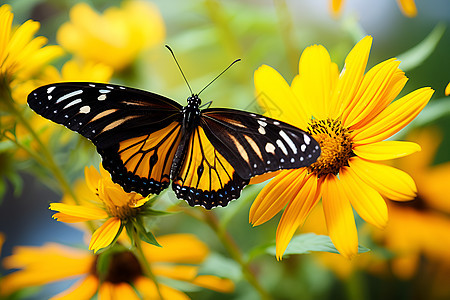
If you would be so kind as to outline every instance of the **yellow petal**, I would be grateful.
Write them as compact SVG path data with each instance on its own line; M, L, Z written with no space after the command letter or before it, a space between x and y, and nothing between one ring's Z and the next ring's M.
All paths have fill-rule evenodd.
M76 223L88 221L93 220L88 218L83 218L71 215L69 215L62 213L56 213L52 215L52 218L57 220L58 221L68 223Z
M329 115L329 105L332 92L339 76L337 64L331 62L330 56L325 48L320 45L316 45L306 48L302 53L299 64L299 75L296 76L293 81L291 87L299 102L305 106L309 115L313 115L317 119L326 119Z
M275 104L281 110L281 115L274 115L270 110L266 114L270 117L276 118L303 129L305 129L310 118L310 116L302 105L295 96L287 83L281 75L274 69L266 65L263 65L257 69L254 74L254 82L258 101L261 102L261 100L268 101ZM264 102L259 104L264 106Z
M50 298L50 300L72 300L87 299L91 299L96 293L99 285L99 281L97 277L93 275L90 275L80 280L73 285L68 289Z
M92 220L104 219L108 217L107 213L103 210L99 208L93 207L82 206L72 205L61 203L51 203L49 209L53 210L58 211L66 215Z
M157 247L146 243L142 243L143 250L147 259L152 262L156 262L160 261L165 262L194 263L199 263L203 261L209 253L208 247L201 241L193 235L189 234L172 234L168 235L160 236L157 239L159 244L163 247ZM180 252L180 248L185 249Z
M99 172L96 170L94 166L91 166L87 167L86 165L84 172L86 182L90 190L94 193L98 193L98 189L99 181L101 180L101 176Z
M415 17L417 14L417 9L414 0L397 0L400 9L405 16L410 17Z
M142 276L135 280L134 285L140 293L144 299L159 299L159 295L154 282L148 278ZM177 300L188 300L190 299L187 295L180 291L174 289L170 287L163 284L159 284L159 289L164 299Z
M353 152L358 156L368 160L388 160L405 156L412 154L421 150L421 147L417 144L412 142L400 141L382 141L373 143L361 145L355 145L353 148Z
M422 88L412 92L391 104L364 126L355 130L351 133L353 141L358 144L371 143L381 141L395 134L413 120L427 104L434 92L432 89L427 87L428 88Z
M277 171L271 172L270 172L260 175L253 177L250 179L250 183L248 184L258 184L268 180L276 176L282 172L282 170Z
M123 299L138 300L143 298L139 297L134 289L127 283L123 282L117 283L112 283L105 280L100 286L98 293L98 300ZM159 298L154 298L157 299Z
M398 69L400 62L394 59L390 59L377 65L372 68L365 74L360 86L354 98L344 110L342 117L342 122L345 127L351 127L365 119L368 116L375 110L380 111L384 109L389 103L385 103L386 99L385 94L387 94L388 90L391 86L391 82Z
M332 15L336 17L340 15L342 8L343 2L345 1L341 0L331 0L330 3L330 8Z
M336 119L345 108L350 105L362 81L372 43L372 36L367 36L355 45L346 58L344 68L341 73L338 81L334 90L330 106L330 113L329 118Z
M6 275L0 282L0 289L3 293L7 294L26 287L38 286L84 274L90 273L94 258L88 252L52 243L48 243L41 247L15 247L11 256L7 257L3 260L4 267L8 269L22 269Z
M109 219L100 227L93 233L89 246L89 250L93 250L95 252L110 245L118 233L121 226L121 221L118 217L114 217Z
M448 96L450 95L450 82L449 82L445 89L445 95Z
M304 180L304 184L294 198L288 205L284 212L277 228L276 241L276 256L278 260L280 260L297 228L303 225L307 217L320 198L320 184L318 188L318 178L314 175L310 174Z
M350 259L358 253L358 237L353 212L350 203L350 199L348 199L338 178L334 174L329 174L325 179L323 185L323 195L322 200L328 232L331 239L337 250L345 257Z
M399 201L407 201L413 199L416 195L417 189L413 179L406 173L398 169L378 163L368 161L357 157L354 157L349 160L349 167L364 181L370 186L379 192L383 196L389 199Z
M198 286L219 292L224 293L230 293L234 291L235 287L234 282L229 279L224 278L220 278L216 276L208 275L200 275L202 276L198 276L191 282L194 284Z
M386 202L379 193L368 185L357 176L352 168L347 167L343 167L339 174L339 182L342 186L344 192L359 216L369 223L381 229L382 229L386 226L388 219L388 212Z
M249 217L249 221L255 226L262 224L274 217L286 204L291 201L303 186L305 177L307 173L306 168L300 168L302 169L289 170L282 173L268 183L258 195L250 209Z

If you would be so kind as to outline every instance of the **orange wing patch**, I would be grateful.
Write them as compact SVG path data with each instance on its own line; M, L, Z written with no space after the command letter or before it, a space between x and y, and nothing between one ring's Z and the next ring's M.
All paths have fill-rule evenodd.
M186 155L178 175L173 182L173 187L178 197L187 200L191 206L197 205L201 205L208 209L217 206L226 206L230 200L238 198L242 189L248 182L237 175L234 169L222 155L218 153L205 135L203 128L197 127L193 133L186 148Z
M174 122L168 126L150 134L130 139L120 142L118 153L125 169L129 172L142 178L154 179L159 182L169 183L169 177L172 161L181 138L180 131L180 123Z

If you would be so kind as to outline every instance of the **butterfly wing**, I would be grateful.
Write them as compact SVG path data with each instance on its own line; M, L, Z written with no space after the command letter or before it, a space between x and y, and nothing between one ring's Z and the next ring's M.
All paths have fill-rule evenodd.
M219 108L202 110L202 125L208 139L214 147L233 167L240 177L246 179L269 172L285 169L293 169L308 166L315 162L320 155L321 151L318 143L304 131L286 123L260 115L237 110Z
M225 158L217 150L210 142L204 130L201 126L196 126L193 131L184 148L185 156L177 173L173 179L172 187L178 198L186 200L192 206L200 205L208 209L218 206L226 206L230 201L239 197L241 191L249 181L240 177L235 170Z
M46 85L34 90L28 97L28 104L34 111L46 118L63 125L91 140L96 146L103 160L103 165L111 174L114 181L122 185L127 192L134 191L139 192L146 196L151 193L157 194L168 186L171 163L181 138L181 132L182 108L178 103L159 95L140 90L111 84L72 82Z

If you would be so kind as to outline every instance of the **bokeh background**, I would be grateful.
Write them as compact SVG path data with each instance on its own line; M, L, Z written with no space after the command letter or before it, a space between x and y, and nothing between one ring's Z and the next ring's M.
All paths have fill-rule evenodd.
M446 0L417 1L417 17L404 16L395 0L364 1L346 0L338 17L330 11L330 2L324 0L222 1L214 0L172 1L152 0L164 23L164 35L147 49L141 49L125 67L114 72L111 82L140 88L164 95L184 104L190 92L165 44L173 49L194 92L199 91L236 58L242 59L202 93L203 102L213 100L213 106L243 109L260 113L268 109L277 109L275 102L263 107L257 106L252 73L263 64L273 66L289 83L298 71L298 60L303 49L312 44L323 44L341 69L346 55L358 40L368 34L374 37L368 68L391 57L402 58L401 66L409 80L401 95L425 86L430 86L436 91L430 103L416 120L395 138L417 141L423 148L422 152L393 163L414 176L419 189L419 197L413 202L401 205L390 204L390 227L381 233L358 219L360 243L372 250L349 261L336 254L316 253L286 257L280 263L270 254L257 255L251 263L263 286L278 299L450 299L450 250L450 222L450 164L450 103L443 93L450 80L450 2ZM48 241L80 245L84 234L52 219L47 203L59 201L62 196L61 191L46 174L39 174L35 163L10 150L0 148L1 176L0 230L7 237L0 256L9 256L15 245L40 245ZM228 230L244 253L249 256L256 247L273 241L279 217L254 229L248 222L248 208L261 186L252 186L245 191L241 200L232 202L227 209L215 209L220 218L228 220ZM60 43L57 33L63 24L69 21L71 8L79 1L6 0L12 7L17 25L31 18L42 23L38 34L47 37L50 45ZM100 160L92 145L73 134L55 153L57 160L72 162L63 165L72 181L82 177L84 165L98 165ZM160 219L157 224L157 234L185 232L194 233L225 261L228 254L210 229L188 215L178 214ZM230 295L203 291L190 294L194 299L258 299L258 294L239 276L238 267L230 263L229 276L236 282L236 291ZM324 221L319 209L313 213L301 231L326 234ZM29 299L44 299L70 285L65 282L48 286L30 295ZM123 5L122 1L99 1L85 2L99 13L110 7ZM53 63L59 70L73 55L69 52ZM48 142L55 145L68 138L60 134ZM162 196L173 202L180 201L169 191Z

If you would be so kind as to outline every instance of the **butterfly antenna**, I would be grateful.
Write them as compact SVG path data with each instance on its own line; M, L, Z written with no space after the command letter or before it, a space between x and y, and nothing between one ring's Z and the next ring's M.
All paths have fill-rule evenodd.
M216 80L232 66L236 63L242 60L240 59L236 59L236 60L232 62L229 66L218 75L209 83L196 95L200 95L201 93L202 92Z
M173 57L183 77L190 91L191 95L193 95L192 89L191 88L181 68L174 54L174 53L171 48L167 45L164 46L169 50Z

